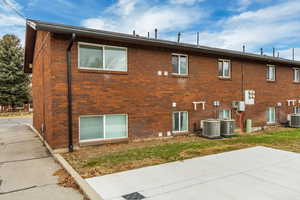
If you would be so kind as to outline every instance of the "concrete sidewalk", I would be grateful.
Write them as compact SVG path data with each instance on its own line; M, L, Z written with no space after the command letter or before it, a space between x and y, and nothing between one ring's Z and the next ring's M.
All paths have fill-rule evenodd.
M52 175L54 172L61 168L50 155L39 139L24 123L31 123L31 118L0 118L0 200L22 200L26 199L35 200L62 200L68 199L75 200L83 199L83 196L77 191L71 188L65 188L57 185L57 177Z
M169 200L196 200L200 199L207 200L300 200L300 156L299 154L262 147L255 147L246 149L196 158L175 162L132 170L103 176L86 179L89 184L106 200L119 200L132 199L138 193L143 196L134 199Z

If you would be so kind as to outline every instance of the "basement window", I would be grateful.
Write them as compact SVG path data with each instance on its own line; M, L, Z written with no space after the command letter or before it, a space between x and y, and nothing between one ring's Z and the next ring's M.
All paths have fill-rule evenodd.
M109 115L89 116L80 116L79 121L79 131L80 141L82 142L86 142L99 140L108 139L127 138L128 136L128 132L127 128L128 126L127 119L127 115L125 114L113 114Z
M127 49L128 48L103 45L84 43L79 42L78 47L78 61L79 69L103 70L114 71L122 71L126 72L127 70Z
M188 75L188 57L187 55L177 54L172 54L172 60L173 74L180 75Z
M184 132L188 131L188 112L186 111L179 111L177 112L173 112L173 132Z
M267 65L267 80L270 81L275 81L276 79L276 70L274 65Z
M230 60L219 59L218 62L218 76L221 78L231 78L231 64Z
M293 71L293 81L297 83L299 83L300 81L300 69L298 68L294 68Z
M267 123L275 123L276 121L276 112L275 107L268 107L267 109L267 113L266 115L267 119Z
M300 107L298 106L294 106L293 109L293 113L295 114L299 114L300 112Z
M231 110L225 109L221 109L223 110L219 110L219 119L222 120L227 120L231 119Z

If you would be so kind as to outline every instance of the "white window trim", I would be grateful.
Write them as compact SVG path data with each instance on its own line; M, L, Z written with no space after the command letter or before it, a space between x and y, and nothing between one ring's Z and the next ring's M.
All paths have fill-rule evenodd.
M299 113L300 109L300 106L294 106L293 109L293 114L299 114L300 112ZM294 112L297 110L298 110L298 112Z
M182 133L190 131L189 130L189 115L188 111L176 111L172 112L172 133ZM174 131L173 129L173 124L174 120L173 116L174 118L174 113L181 113L182 112L186 112L187 114L187 130L179 131ZM181 124L181 123L179 119L179 128ZM179 118L180 119L180 115Z
M218 77L221 78L227 78L227 79L231 78L231 66L232 68L231 64L231 60L227 59L218 59L218 64L217 62L218 66L217 64L218 68ZM225 73L224 73L223 63L222 65L222 74L224 75L220 76L219 73L219 62L222 61L222 64L225 60L225 62L229 62L229 76L224 76Z
M276 81L276 67L277 66L273 65L268 64L267 67L267 81ZM270 76L270 68L274 68L274 79L270 79L269 74Z
M295 72L298 71L300 77L300 68L293 68L293 82L296 83L300 83L300 78L299 76L299 80L295 80Z
M232 115L231 109L221 109L219 110L219 114L218 118L220 119L220 111L227 110L229 111L229 116L228 120L231 120L232 118L231 114ZM225 120L226 120L226 119L225 118Z
M269 120L269 110L270 108L274 109L274 121L267 121L267 124L275 124L276 122L276 108L274 107L268 107L267 109L268 117L267 115L267 120Z
M128 138L128 114L104 114L102 115L80 115L78 119L79 123L79 142L81 143L88 142L92 142L99 141L110 140L121 139ZM83 140L80 139L81 138L80 135L81 137L80 130L80 118L82 117L103 117L103 132L104 138L91 139ZM106 138L106 126L105 128L106 120L105 122L106 118L106 115L124 115L126 118L126 136L122 137L112 138Z
M127 51L128 51L126 47L114 46L108 45L96 44L94 43L78 42L77 46L78 56L77 62L78 66L78 69L96 70L101 71L109 71L124 72L128 72L128 55ZM91 46L102 47L103 55L103 68L93 68L80 66L80 45L86 45ZM117 70L107 69L105 63L105 47L110 47L120 49L124 49L125 51L125 56L126 70Z
M187 54L183 54L173 53L172 52L171 57L173 56L177 56L179 57L178 60L178 71L179 73L172 72L172 74L176 75L180 75L185 76L189 74L189 59ZM181 64L180 60L180 56L185 56L186 58L187 64L186 62L187 66L186 65L187 69L186 71L188 71L184 74L181 74L180 71L180 64ZM173 72L173 69L172 70Z

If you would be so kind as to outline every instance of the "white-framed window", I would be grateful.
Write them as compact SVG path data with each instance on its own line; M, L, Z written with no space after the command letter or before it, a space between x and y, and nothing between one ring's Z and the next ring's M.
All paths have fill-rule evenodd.
M300 112L300 106L294 106L293 109L293 113L295 114L299 114Z
M222 78L230 78L231 76L231 62L230 60L220 59L218 61L218 76Z
M172 72L173 74L182 75L188 75L188 57L187 55L179 54L172 54L172 65L173 69Z
M300 81L300 68L293 68L293 81L299 83Z
M267 110L267 117L266 115L267 119L267 123L275 123L276 121L276 112L275 107L268 107Z
M222 120L226 120L231 119L231 110L227 109L223 109L219 110L219 119Z
M126 114L110 114L106 115L88 115L80 116L79 119L79 137L81 142L101 140L108 139L127 138L128 136L128 118Z
M127 70L127 48L123 47L110 46L104 45L94 44L79 42L78 45L78 65L79 69L103 70L114 71L122 71L126 72Z
M172 127L173 132L184 132L188 131L188 112L186 111L176 111L178 112L173 112L173 129Z
M276 79L276 69L274 65L267 65L267 80L270 81L275 81Z

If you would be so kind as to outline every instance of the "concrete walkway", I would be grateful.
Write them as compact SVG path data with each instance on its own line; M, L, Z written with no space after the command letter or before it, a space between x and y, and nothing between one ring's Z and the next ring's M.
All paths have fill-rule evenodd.
M82 195L77 191L71 188L65 188L57 185L57 176L53 176L54 172L61 168L53 159L42 144L38 137L23 123L32 123L30 118L0 118L0 200L22 200L26 199L35 200L66 200L64 199L78 200L83 199Z
M86 179L89 184L106 200L123 200L127 199L131 200L133 196L139 196L136 192L143 196L135 199L164 200L196 200L200 199L207 200L300 200L300 156L299 154L262 147L255 147L246 149L191 159L154 166Z

